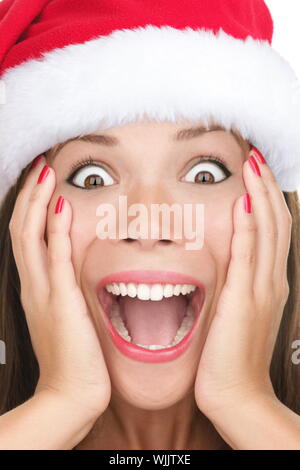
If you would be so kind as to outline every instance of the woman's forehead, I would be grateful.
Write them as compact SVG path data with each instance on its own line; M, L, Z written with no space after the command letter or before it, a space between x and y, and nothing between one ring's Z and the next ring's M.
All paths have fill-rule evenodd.
M51 148L45 154L52 160L61 149L70 142L75 142L100 143L109 147L118 146L121 142L123 136L129 132L133 133L144 128L159 129L175 141L187 141L195 137L214 131L222 131L233 136L243 151L249 150L251 144L241 136L240 132L233 126L229 131L220 124L213 120L206 123L204 121L194 122L185 119L179 123L175 123L167 121L161 122L154 121L138 122L110 128L105 130L101 129L89 134L83 134L70 138L63 142L58 143Z

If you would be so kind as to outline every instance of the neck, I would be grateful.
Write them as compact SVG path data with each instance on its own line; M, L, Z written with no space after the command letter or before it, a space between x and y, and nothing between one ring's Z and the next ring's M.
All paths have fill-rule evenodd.
M83 441L81 441L75 449L122 450L132 449L139 450L190 450L197 449L201 450L220 449L228 446L227 445L210 422L198 409L192 392L180 401L168 408L157 410L148 410L136 408L124 400L113 391L109 406L96 422L93 428Z

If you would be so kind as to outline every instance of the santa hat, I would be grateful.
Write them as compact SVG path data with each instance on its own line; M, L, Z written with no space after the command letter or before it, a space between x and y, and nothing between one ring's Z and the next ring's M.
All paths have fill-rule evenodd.
M282 190L293 191L300 186L300 102L299 82L289 64L272 48L273 22L266 4L261 0L63 0L4 0L0 5L0 77L2 88L2 105L0 101L0 196L4 195L23 169L35 156L44 152L54 145L74 137L144 119L177 122L182 118L207 124L211 118L227 130L234 128L262 152L275 175Z

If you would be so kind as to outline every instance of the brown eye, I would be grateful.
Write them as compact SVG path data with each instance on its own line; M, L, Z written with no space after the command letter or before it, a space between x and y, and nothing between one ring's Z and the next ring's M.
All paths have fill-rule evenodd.
M183 181L196 183L199 184L212 184L220 182L227 178L228 176L218 163L214 163L211 158L210 162L206 160L207 161L198 162L186 175L183 179Z
M202 171L200 172L198 172L195 178L195 182L198 183L204 183L204 184L208 183L212 183L214 182L214 178L210 172L206 172Z
M92 176L87 176L84 181L84 186L87 187L100 186L104 186L104 181L102 177L98 175L90 175Z
M93 165L86 165L86 166L76 171L74 175L71 177L70 181L76 186L83 188L93 189L94 188L106 186L114 184L114 180L105 169L99 166Z

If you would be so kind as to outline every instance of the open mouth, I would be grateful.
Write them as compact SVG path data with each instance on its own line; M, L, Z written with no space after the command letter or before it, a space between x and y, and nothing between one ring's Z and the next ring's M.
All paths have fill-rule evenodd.
M195 284L165 283L109 282L100 288L98 295L104 311L117 333L127 342L149 350L165 349L173 347L180 343L189 333L196 321L200 312L200 307L203 289Z

